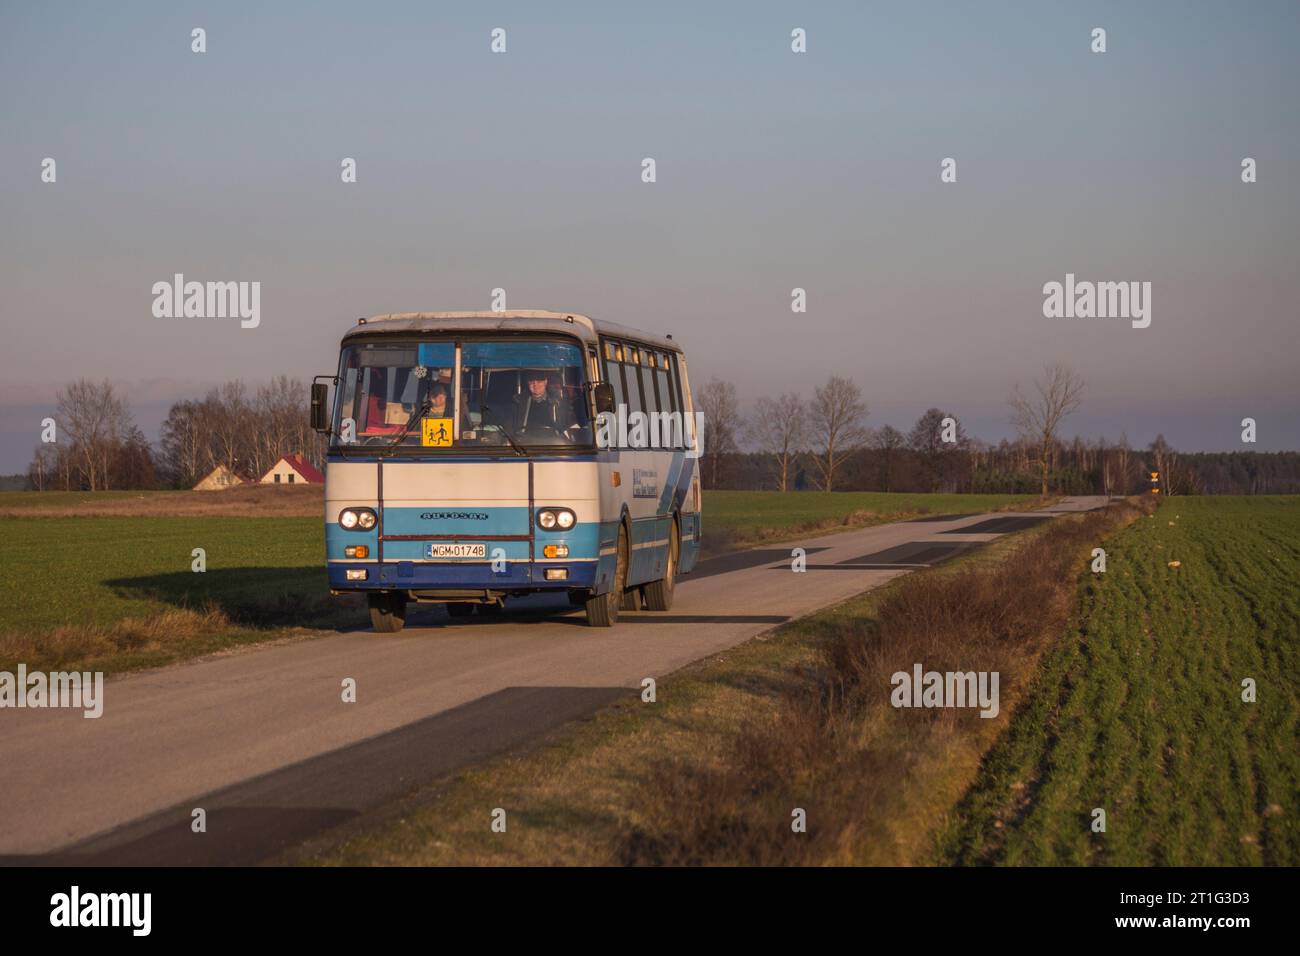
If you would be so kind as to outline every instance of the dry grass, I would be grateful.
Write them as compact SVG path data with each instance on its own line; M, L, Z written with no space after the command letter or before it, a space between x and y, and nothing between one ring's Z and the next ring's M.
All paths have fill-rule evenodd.
M175 517L231 516L248 517L321 517L324 509L324 485L279 485L249 484L218 491L140 492L127 495L110 493L16 492L0 496L0 517L19 518L48 517L119 517L130 516Z
M165 608L144 617L134 617L103 624L89 623L68 624L45 630L12 631L0 634L0 666L12 670L20 660L30 669L115 671L166 664L176 660L219 651L231 646L250 644L291 635L298 628L360 617L357 600L324 595L311 597L294 594L280 594L264 599L252 599L228 611L212 603L200 608Z
M953 805L975 774L980 758L1010 717L1046 644L1065 630L1075 605L1079 575L1089 552L1101 538L1148 511L1155 503L1141 501L1074 518L1061 518L1026 539L1005 560L952 572L911 575L889 591L874 618L841 620L824 644L820 662L773 713L747 723L719 759L675 758L658 762L637 790L640 825L627 832L618 855L623 863L667 865L724 864L905 864L922 862L930 847L934 823ZM999 672L1002 710L998 718L982 719L975 709L896 709L890 705L891 674L910 671L917 661L927 670ZM808 833L791 834L793 808L807 811Z

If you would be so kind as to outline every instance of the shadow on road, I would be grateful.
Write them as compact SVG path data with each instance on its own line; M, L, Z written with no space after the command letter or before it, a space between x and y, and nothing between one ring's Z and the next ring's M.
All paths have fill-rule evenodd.
M51 854L0 856L0 866L245 866L260 863L411 791L413 785L428 783L450 772L537 737L560 725L621 699L635 699L639 689L612 687L510 687L423 720L202 796ZM206 833L191 829L195 807L206 811Z
M325 569L320 565L297 567L264 567L210 568L202 573L189 571L108 580L105 584L121 597L148 600L190 610L218 609L239 625L255 628L358 624L362 621L363 605L357 597L331 597Z

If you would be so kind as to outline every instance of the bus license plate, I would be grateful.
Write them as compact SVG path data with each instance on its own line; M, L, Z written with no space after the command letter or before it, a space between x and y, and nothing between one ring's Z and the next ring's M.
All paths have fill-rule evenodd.
M429 543L426 547L426 558L486 558L486 544L451 544Z

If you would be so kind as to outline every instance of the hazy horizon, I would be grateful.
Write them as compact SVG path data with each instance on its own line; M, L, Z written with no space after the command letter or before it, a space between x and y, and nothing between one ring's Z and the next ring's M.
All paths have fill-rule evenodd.
M571 310L673 336L685 347L695 389L713 376L734 382L746 409L760 394L810 393L832 373L856 380L870 409L867 426L906 429L932 405L957 415L970 435L993 443L1013 435L1006 395L1054 362L1068 362L1088 384L1083 405L1061 432L1145 446L1159 433L1183 452L1300 449L1300 389L1297 385L1300 220L1299 9L1296 4L1044 7L1025 4L672 6L619 10L595 4L434 8L419 4L36 6L0 10L0 210L0 298L10 371L0 385L0 473L25 472L57 389L82 376L119 383L151 441L168 405L224 381L332 373L340 336L360 316L392 311L489 309L493 288L505 288L508 307ZM260 281L260 325L244 329L237 319L155 318L151 287L178 272L195 281ZM1151 282L1152 321L1045 318L1043 286L1070 273L1080 280ZM808 313L790 313L792 288L807 289ZM1258 422L1258 443L1240 443L1242 418ZM940 160L957 159L957 182L940 183ZM1107 30L1107 52L1089 51L1092 28ZM192 28L207 30L207 53L191 53ZM807 53L791 53L790 31L807 30ZM494 27L507 30L507 53L489 51ZM1258 162L1258 182L1241 182L1242 158ZM357 183L340 181L343 158L356 158ZM656 159L657 182L641 182L642 158ZM57 182L41 182L43 158L57 160Z

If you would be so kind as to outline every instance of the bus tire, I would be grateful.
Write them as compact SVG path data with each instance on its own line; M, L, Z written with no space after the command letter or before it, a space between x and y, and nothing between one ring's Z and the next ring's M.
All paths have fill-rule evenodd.
M616 564L614 580L606 593L592 596L585 603L586 616L588 625L594 627L610 627L617 623L627 578L629 558L628 538L625 525L620 525L619 535L616 550Z
M445 605L448 617L465 617L470 616L473 612L473 604L469 602L449 602Z
M676 576L680 553L680 534L677 522L673 521L671 525L667 567L663 579L645 584L644 588L645 608L650 611L669 611L672 607Z
M369 611L373 630L382 633L396 633L404 628L407 606L407 595L394 592L381 592L368 594Z

